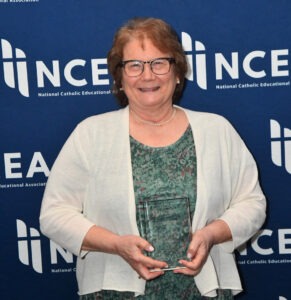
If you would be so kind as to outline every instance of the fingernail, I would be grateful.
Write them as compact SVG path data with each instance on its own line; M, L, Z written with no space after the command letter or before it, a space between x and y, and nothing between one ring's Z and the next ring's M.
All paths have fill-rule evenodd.
M149 246L148 249L148 251L153 252L151 251L155 251L154 250L153 246Z
M190 261L192 259L192 255L189 253L187 253L187 257Z

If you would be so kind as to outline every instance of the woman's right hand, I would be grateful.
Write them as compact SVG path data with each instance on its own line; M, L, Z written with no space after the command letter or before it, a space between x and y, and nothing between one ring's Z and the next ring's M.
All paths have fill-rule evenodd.
M153 252L154 250L153 246L148 242L142 238L138 236L130 235L120 236L117 241L116 245L116 250L118 255L119 255L138 273L140 277L146 280L150 280L155 278L165 273L162 271L157 271L156 269L161 269L167 267L167 263L153 259L147 256L143 253L144 251ZM156 272L150 272L151 269L155 269Z
M155 278L163 274L165 272L158 270L166 267L168 263L156 260L155 260L145 255L144 251L152 252L154 249L152 245L144 239L138 236L130 235L120 236L104 228L93 225L89 230L84 238L82 246L82 250L87 251L95 251L114 254L121 256L139 275L142 278L146 280L150 280ZM150 272L151 269L155 269L155 272Z

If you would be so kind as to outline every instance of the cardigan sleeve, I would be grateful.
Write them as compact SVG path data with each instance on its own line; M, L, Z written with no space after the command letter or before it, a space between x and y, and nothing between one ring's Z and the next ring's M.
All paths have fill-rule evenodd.
M85 153L84 149L90 147L89 143L89 139L85 132L80 130L80 124L73 132L66 142L58 156L52 168L45 190L41 208L40 219L40 228L43 234L55 241L58 244L76 255L80 255L81 247L84 237L93 223L85 218L82 213L83 209L83 200L85 196L88 183L90 179L89 165Z
M228 208L219 219L226 221L232 233L232 241L221 244L225 251L231 252L252 237L261 227L265 221L266 213L266 200L259 183L257 166L254 159L241 138L231 125L225 120L224 134L227 152L224 154L228 156L228 165L230 177L230 185L231 197Z

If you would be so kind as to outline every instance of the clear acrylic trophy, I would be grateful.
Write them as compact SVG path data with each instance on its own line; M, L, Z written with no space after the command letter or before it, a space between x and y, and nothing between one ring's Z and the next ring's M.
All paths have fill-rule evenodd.
M191 237L191 218L189 200L186 196L182 198L160 199L148 199L137 207L141 223L140 224L140 235L152 244L155 250L152 252L148 252L147 255L155 259L167 262L168 266L167 270L171 270L182 267L178 265L178 260L182 259L186 259L187 251Z

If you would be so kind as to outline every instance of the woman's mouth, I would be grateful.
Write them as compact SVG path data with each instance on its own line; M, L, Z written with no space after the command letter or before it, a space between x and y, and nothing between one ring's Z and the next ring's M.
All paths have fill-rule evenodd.
M158 85L157 87L152 87L140 88L138 89L142 92L153 92L157 91L160 87Z

